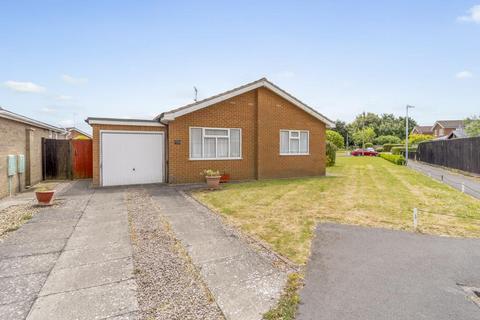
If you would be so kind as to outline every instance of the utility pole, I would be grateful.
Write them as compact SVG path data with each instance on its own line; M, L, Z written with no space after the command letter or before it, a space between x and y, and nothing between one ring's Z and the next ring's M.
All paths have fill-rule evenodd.
M194 101L197 102L198 100L198 91L196 87L194 85L193 89L194 87Z
M365 142L365 130L364 132L365 126L365 111L363 111L362 120L362 156L364 156Z
M406 129L405 148L405 160L407 165L408 163L408 146L409 128L409 118L408 111L410 108L414 108L414 106L408 105L406 105L406 117L405 121Z
M349 147L348 130L346 133L346 155L350 154L349 153L348 149Z

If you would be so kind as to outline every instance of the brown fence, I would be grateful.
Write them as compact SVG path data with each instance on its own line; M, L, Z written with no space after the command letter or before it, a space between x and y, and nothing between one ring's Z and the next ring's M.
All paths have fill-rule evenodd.
M42 153L43 175L44 180L83 179L92 177L92 140L66 140L46 139L44 138L42 142Z
M471 138L467 138L447 140L442 140L423 142L418 145L416 155L416 160L436 165L457 169L468 172L476 173L480 174L480 137L475 137Z

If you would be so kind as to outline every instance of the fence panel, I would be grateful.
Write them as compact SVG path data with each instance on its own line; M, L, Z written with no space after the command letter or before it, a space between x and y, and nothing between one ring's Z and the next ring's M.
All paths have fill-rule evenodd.
M72 156L72 169L73 179L81 179L92 178L93 174L92 147L92 140L71 140Z
M442 140L423 142L418 145L416 155L416 159L419 161L441 166L457 169L468 172L476 173L480 174L480 137L474 137L472 138L467 138L447 140Z
M71 175L70 150L70 144L69 140L64 140L48 139L42 138L43 168L43 180L56 179L70 179Z

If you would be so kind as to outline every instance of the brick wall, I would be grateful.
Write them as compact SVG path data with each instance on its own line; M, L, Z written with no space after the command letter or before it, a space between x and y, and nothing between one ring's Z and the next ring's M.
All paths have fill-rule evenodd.
M325 174L325 124L274 93L268 89L260 88L203 109L179 117L170 123L168 127L169 161L169 183L178 183L195 182L204 181L200 173L204 169L213 169L229 173L232 180L243 180L247 179L312 176ZM189 130L190 126L232 128L242 128L242 160L189 160ZM294 156L279 156L280 129L310 130L310 139L309 143L310 155ZM179 140L181 144L175 144L175 140Z
M100 130L106 130L129 131L165 131L164 127L143 126L121 125L105 125L94 124L92 127L92 133L93 141L92 145L93 149L92 151L93 161L93 178L92 180L93 186L100 186L100 145L99 141L100 135Z
M12 180L13 186L12 190L17 193L19 189L19 184L23 188L27 185L34 185L42 180L42 165L41 142L42 137L49 138L49 131L44 129L30 126L16 121L0 118L0 198L7 196L9 193L8 187L7 164L7 155L12 154L16 155L23 154L26 156L26 171L19 180L19 175L15 175ZM29 146L30 152L27 151Z

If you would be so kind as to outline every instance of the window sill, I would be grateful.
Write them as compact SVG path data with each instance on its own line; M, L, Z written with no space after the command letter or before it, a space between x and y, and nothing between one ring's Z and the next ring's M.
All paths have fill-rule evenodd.
M222 160L220 161L229 160L241 160L244 158L240 157L236 157L238 158L189 158L190 161L211 161Z
M311 154L307 153L281 153L278 155L283 156L308 156Z

